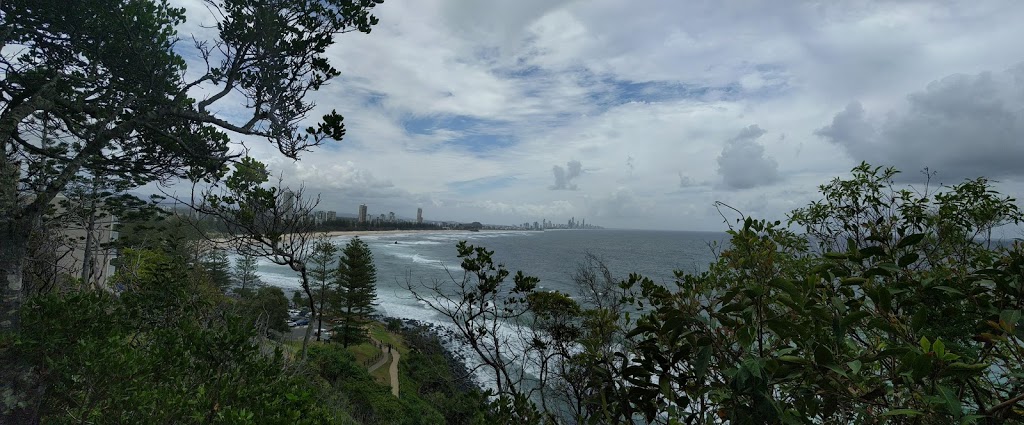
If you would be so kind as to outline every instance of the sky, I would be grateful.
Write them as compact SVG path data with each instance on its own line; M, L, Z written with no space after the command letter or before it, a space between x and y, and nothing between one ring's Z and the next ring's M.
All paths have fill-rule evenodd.
M848 172L861 161L898 167L906 183L920 185L925 167L937 173L932 183L954 184L977 175L996 179L1001 192L1018 197L1024 187L1024 36L1024 1L733 1L388 0L373 11L380 21L370 34L341 34L328 56L342 75L310 97L321 114L333 109L344 115L347 135L291 162L266 143L246 141L251 155L268 164L286 183L321 196L321 208L354 215L361 203L374 215L391 211L410 219L421 206L425 219L506 224L541 221L567 222L571 217L611 228L720 231L726 227L713 202L721 201L752 217L785 220L787 212L818 198L817 186ZM198 0L175 0L188 9L189 21L178 29L181 36L202 32L214 20ZM225 104L223 113L245 114Z

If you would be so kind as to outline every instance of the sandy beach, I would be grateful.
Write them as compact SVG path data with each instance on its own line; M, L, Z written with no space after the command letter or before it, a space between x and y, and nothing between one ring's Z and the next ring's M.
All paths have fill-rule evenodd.
M449 234L456 233L471 233L466 230L460 230L446 229L436 230L432 229L428 230L416 229L418 230L410 229L408 230L383 230L379 231L367 230L341 231L333 231L321 233L317 233L318 236L326 236L330 237L341 236L366 236L389 235L416 234L439 233L445 233Z

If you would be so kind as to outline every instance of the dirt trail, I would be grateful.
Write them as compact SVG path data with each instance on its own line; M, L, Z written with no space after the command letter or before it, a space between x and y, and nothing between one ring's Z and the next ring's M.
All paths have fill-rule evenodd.
M399 397L399 388L398 369L398 365L400 358L400 354L396 348L392 353L394 357L390 367L390 377L392 393L395 397Z
M386 351L382 350L383 354L379 360L368 368L368 373L373 373L377 369L387 363L390 359Z

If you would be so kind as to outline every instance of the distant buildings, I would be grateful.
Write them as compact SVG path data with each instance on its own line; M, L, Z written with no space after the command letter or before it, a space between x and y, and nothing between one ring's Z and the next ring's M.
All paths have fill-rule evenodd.
M395 213L393 212L389 212L387 221L392 223L396 221Z
M80 283L103 288L114 272L114 266L110 263L116 256L115 250L110 247L110 243L117 239L117 233L114 229L118 222L117 218L111 214L101 205L94 205L92 214L80 205L71 204L63 194L58 194L52 202L55 220L50 228L50 236L45 243L52 251L39 253L53 258L38 257L34 259L41 273L39 277L46 280L55 281L65 278L77 279Z
M281 195L281 206L283 214L282 216L287 217L291 216L295 212L296 202L295 193L289 189L284 189Z
M358 213L358 220L359 224L366 224L367 222L367 207L364 203L359 206Z
M422 224L423 222L422 212L423 212L422 208L417 208L416 221L417 224Z

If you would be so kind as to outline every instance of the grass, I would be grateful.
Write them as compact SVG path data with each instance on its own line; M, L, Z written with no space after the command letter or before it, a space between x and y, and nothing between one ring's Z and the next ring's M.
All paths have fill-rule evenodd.
M396 347L401 355L408 353L408 348L400 336L388 332L386 329L384 324L377 322L371 322L368 326L370 334L372 337L386 344L390 343L394 347Z

